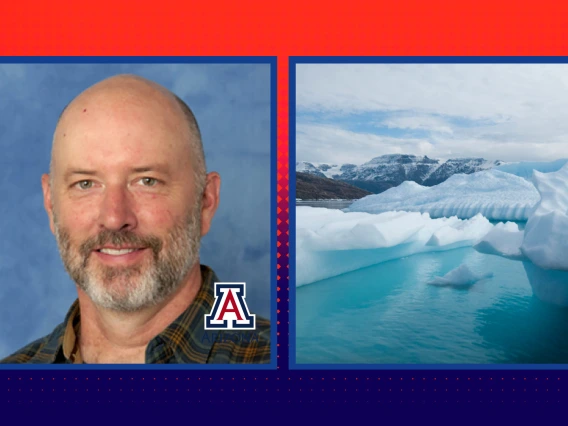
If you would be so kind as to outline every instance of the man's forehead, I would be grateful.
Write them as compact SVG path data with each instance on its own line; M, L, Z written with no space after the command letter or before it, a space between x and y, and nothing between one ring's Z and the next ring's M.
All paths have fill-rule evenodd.
M85 160L89 155L98 156L104 155L113 156L138 156L144 164L149 159L144 153L160 157L174 153L179 161L189 144L185 143L190 137L183 112L174 95L166 89L153 82L136 76L120 75L103 81L87 89L76 97L65 109L56 128L53 141L52 163L54 167L58 157L78 156ZM157 146L161 150L152 154ZM181 153L179 144L183 145Z

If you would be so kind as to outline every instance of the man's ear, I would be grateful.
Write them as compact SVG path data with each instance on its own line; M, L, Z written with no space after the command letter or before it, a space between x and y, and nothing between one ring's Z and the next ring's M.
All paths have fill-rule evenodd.
M53 217L53 209L52 198L51 194L50 181L49 183L50 178L48 174L43 174L41 179L44 201L44 207L48 215L51 230L54 235L55 233L55 229Z
M201 237L205 236L209 231L213 217L219 205L221 180L220 175L216 172L210 172L206 178L206 182L202 198L201 225Z

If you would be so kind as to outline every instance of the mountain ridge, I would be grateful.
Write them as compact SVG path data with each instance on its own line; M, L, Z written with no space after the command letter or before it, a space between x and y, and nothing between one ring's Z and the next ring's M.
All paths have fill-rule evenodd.
M477 157L471 157L452 158L445 161L424 156L418 156L410 154L389 154L376 157L360 165L348 163L343 164L331 163L316 163L304 161L296 162L296 171L330 179L341 181L373 193L380 193L405 181L412 181L424 186L433 186L443 182L453 175L458 173L469 174L499 166L506 163L500 160L492 161Z

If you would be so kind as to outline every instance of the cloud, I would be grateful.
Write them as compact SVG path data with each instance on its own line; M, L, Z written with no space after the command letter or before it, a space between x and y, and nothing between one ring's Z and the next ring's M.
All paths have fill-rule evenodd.
M381 122L377 123L380 126L385 126L388 128L408 129L417 130L425 130L437 133L441 133L454 134L451 126L442 119L428 116L401 116L397 117L396 116L386 119Z
M422 139L402 139L377 135L369 133L361 133L346 130L336 126L328 125L300 124L296 130L296 160L322 162L332 162L360 164L380 155L411 152L421 155L430 155L433 148L429 142Z
M568 156L568 121L565 116L568 111L568 65L562 64L298 64L297 69L297 109L301 124L306 124L301 115L311 114L310 125L326 124L335 126L333 142L327 141L323 150L326 157L332 157L330 150L336 154L334 161L341 162L342 156L371 158L377 152L408 148L412 154L429 153L440 156L450 153L459 156L473 155L488 158L514 161L535 159L550 160ZM367 117L370 113L382 115L380 120L374 120L375 130L349 129L348 121ZM297 152L317 153L315 137L297 138ZM366 155L351 151L365 147L372 148ZM359 132L340 138L341 129ZM329 118L318 123L314 116ZM310 147L301 147L301 143L310 143ZM351 141L359 141L353 146Z

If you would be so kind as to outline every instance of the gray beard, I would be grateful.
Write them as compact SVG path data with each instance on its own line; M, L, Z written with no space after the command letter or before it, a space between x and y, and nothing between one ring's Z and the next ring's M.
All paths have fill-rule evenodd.
M95 304L103 308L124 313L137 311L161 303L177 290L190 270L195 266L199 259L201 223L201 206L197 206L184 224L174 226L164 241L155 236L141 237L130 231L114 231L106 230L81 244L78 249L72 248L69 233L59 225L54 214L55 235L64 267L77 286L86 293ZM106 244L119 245L130 244L149 248L153 254L151 263L146 261L140 265L125 267L111 267L100 265L96 266L92 265L93 249Z

